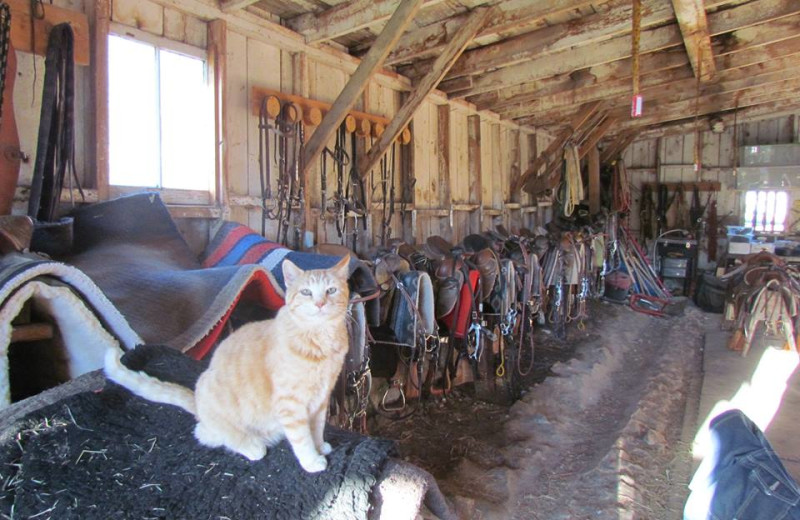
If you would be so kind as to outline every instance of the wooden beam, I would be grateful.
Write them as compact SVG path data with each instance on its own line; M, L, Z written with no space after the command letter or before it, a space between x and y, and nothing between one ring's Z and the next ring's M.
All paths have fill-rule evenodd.
M466 90L448 93L457 97L470 96L513 85L532 81L631 57L630 34L608 40L591 46L564 50L476 76L471 87ZM735 37L725 39L721 53L729 52L728 46L738 49L785 39L796 36L798 31L793 15L800 15L800 2L785 0L762 0L715 13L707 17L711 34L716 35L737 31ZM640 52L645 54L681 45L683 41L678 24L670 24L642 32ZM760 4L764 9L756 9ZM764 25L774 20L774 24ZM444 83L441 88L446 91Z
M698 116L707 115L734 109L737 105L741 108L784 100L790 100L800 92L796 79L788 81L774 84L768 89L757 87L744 92L735 92L713 95L701 100L698 110ZM695 108L695 103L692 99L662 106L657 110L642 118L623 122L618 125L618 131L633 128L640 128L672 121L688 120L694 118Z
M706 12L703 0L671 0L684 42L695 76L699 78L701 82L707 82L714 78L715 68Z
M468 148L467 152L468 156L469 188L469 203L481 204L482 169L481 162L481 119L479 115L469 115L467 119L468 143Z
M368 151L366 155L362 155L358 165L359 174L363 177L375 166L392 143L409 122L420 105L428 94L432 91L455 62L480 28L486 21L493 10L492 8L480 7L474 10L463 26L461 26L448 45L437 58L431 71L419 83L405 101L383 133Z
M587 69L585 74L592 79L579 85L566 74L533 86L521 85L469 98L480 109L491 109L503 118L520 117L524 114L533 114L536 110L576 104L626 93L630 85L631 60L627 59ZM744 48L743 50L716 58L716 69L721 74L729 74L735 69L754 66L763 71L776 70L778 62L785 62L800 53L800 36L771 44ZM643 56L641 62L646 73L641 79L643 89L693 77L685 52L670 50ZM649 104L650 98L645 94L645 105ZM720 75L720 82L728 77Z
M793 82L800 82L800 57L791 57L784 60L777 60L774 64L777 70L772 70L773 63L768 66L757 65L751 68L726 72L732 79L728 81L722 81L708 86L700 92L700 103L705 104L715 96L743 91L749 91L755 88L764 87L762 94L766 95L783 90ZM691 88L691 82L696 80L690 79L645 90L645 119L654 112L664 111L665 106L681 102L687 115L694 113L694 104L697 97L697 91ZM540 126L556 125L575 111L568 104L564 106L519 117L517 121L523 124L536 124ZM628 97L625 93L605 100L619 118L627 120ZM767 70L762 75L761 70Z
M612 3L613 9L603 6L599 12L564 23L553 25L498 42L467 51L448 74L448 80L462 76L480 74L488 70L507 66L537 58L556 52L595 44L630 32L632 11L630 1L620 5ZM661 0L643 0L643 28L674 22L674 12L671 6ZM409 68L416 70L418 75L427 68L426 64L416 62ZM709 0L710 4L719 4L722 0Z
M600 162L600 153L597 147L595 146L588 151L588 197L590 214L595 214L599 213L601 204Z
M546 2L533 2L529 0L508 0L497 3L497 11L476 36L476 39L497 39L498 36L511 33L516 34L526 32L537 26L547 17L578 10L596 2L583 0L550 0ZM469 14L463 14L451 17L442 22L431 24L409 32L389 57L387 63L392 65L420 58L438 55L444 49L451 34L464 24Z
M496 110L500 116L506 118L537 117L560 110L571 109L575 105L602 99L613 99L623 102L629 98L631 84L627 78L604 84L550 96L544 96L523 105ZM797 76L800 65L800 54L788 57L776 58L766 62L728 70L718 70L715 83L705 87L701 90L704 95L740 89L756 84L782 80ZM641 92L645 101L645 110L673 98L688 98L696 95L696 80L692 76L692 71L686 67L678 70L663 71L643 77L641 81Z
M255 3L259 0L220 0L220 9L224 12L230 12L238 9L242 9Z
M352 108L367 85L370 78L375 71L380 68L391 50L395 45L420 8L422 0L408 0L401 3L377 39L374 45L363 59L334 103L330 110L324 117L322 122L314 132L302 151L302 170L307 174L313 164L319 156L326 144Z
M441 185L439 190L440 198L440 206L445 207L453 202L451 196L452 190L451 186L452 180L452 176L450 158L450 144L451 140L450 123L450 105L439 105L437 108L437 137L438 159L438 173Z
M374 24L388 20L400 2L396 0L351 0L339 4L319 13L308 13L297 16L288 20L287 25L296 32L303 35L307 43L315 43L337 38L370 26ZM441 2L443 0L424 0L421 9Z
M789 99L765 103L740 109L732 108L726 111L718 112L709 116L703 116L698 119L703 128L708 128L708 122L711 117L720 118L727 125L733 125L735 112L735 120L739 123L769 119L785 115L793 114L800 111L800 99L794 100ZM695 127L694 119L686 121L671 121L649 126L637 135L636 140L652 139L672 135L681 135L693 132Z
M517 191L521 190L524 186L536 177L538 171L548 160L548 158L562 148L571 135L583 126L599 109L601 105L599 101L582 106L580 112L570 123L570 127L562 132L551 142L546 150L539 155L533 163L520 177L513 189Z
M229 83L227 64L227 23L223 20L214 20L207 25L209 66L213 82L214 96L215 163L215 177L214 190L216 202L227 208L227 188L225 182L229 175L227 142L229 142L225 117L229 110L227 87Z
M634 140L637 134L633 131L627 131L618 135L616 139L603 150L600 156L600 163L603 164L607 163L614 159L628 147Z
M580 145L579 152L579 158L583 159L592 149L596 149L596 147L599 142L618 121L616 117L611 116L605 118L602 123L595 128Z
M93 21L91 29L92 34L91 87L93 115L94 122L93 127L95 145L94 150L94 163L97 191L99 200L104 201L110 199L109 174L110 170L109 161L109 113L108 36L111 11L111 0L97 0L89 3Z
M476 105L478 109L489 109L493 110L508 106L525 104L544 96L563 94L578 88L594 85L598 86L624 78L630 85L631 69L631 59L625 59L560 74L531 82L505 87L489 92L467 97L467 101ZM648 74L688 66L688 59L684 51L674 48L642 56L640 62L641 69Z

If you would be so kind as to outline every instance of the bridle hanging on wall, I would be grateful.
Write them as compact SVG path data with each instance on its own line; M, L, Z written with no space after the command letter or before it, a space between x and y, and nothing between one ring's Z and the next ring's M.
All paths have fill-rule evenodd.
M282 103L272 125L269 121L270 111L267 97L262 102L259 115L259 161L262 196L262 235L266 235L266 220L273 220L277 222L276 242L297 248L301 243L301 238L305 228L305 203L303 169L300 163L305 134L304 127L296 106L288 102ZM271 164L273 160L278 165L277 193L273 194L272 187ZM273 142L271 147L269 141L271 131L273 135ZM290 238L288 231L291 226L294 231Z
M394 213L395 185L396 143L392 143L391 152L381 158L380 165L380 177L379 184L381 191L382 198L380 243L385 246L392 233L391 224L391 220ZM374 169L372 175L372 187L373 199L375 191L378 187L375 182Z

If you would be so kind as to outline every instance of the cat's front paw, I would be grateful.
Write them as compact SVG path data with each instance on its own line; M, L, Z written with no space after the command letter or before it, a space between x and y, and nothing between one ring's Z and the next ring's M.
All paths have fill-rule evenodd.
M331 445L327 442L323 442L320 451L323 455L327 455L331 453L333 449Z
M316 456L303 460L299 461L304 470L309 473L315 473L323 471L327 468L327 462L326 458L322 455L316 455Z

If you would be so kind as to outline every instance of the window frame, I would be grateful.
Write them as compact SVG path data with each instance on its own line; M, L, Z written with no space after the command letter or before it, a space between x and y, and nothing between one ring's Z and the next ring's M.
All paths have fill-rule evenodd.
M182 211L184 215L189 216L214 218L219 215L221 200L222 175L219 146L221 133L220 102L221 78L217 68L220 53L224 52L210 37L212 32L209 25L209 39L205 49L143 31L108 19L106 29L95 35L96 41L101 39L105 47L98 53L95 65L98 69L98 78L104 78L104 84L97 85L97 114L98 142L97 173L98 199L103 200L133 193L148 192L158 192L166 204L189 207L196 207L198 211ZM109 85L108 44L110 35L150 44L161 49L201 59L205 62L210 94L213 126L212 130L215 149L213 156L213 177L210 191L169 188L127 186L110 184L110 163L108 154L110 149Z
M783 224L783 230L779 231L763 229L757 231L754 225L753 231L758 234L772 234L779 235L792 233L790 229L792 222L790 221L792 213L792 206L795 199L794 190L785 188L775 188L763 187L761 188L754 188L746 189L741 191L741 217L742 226L749 227L749 220L746 214L747 203L746 200L748 192L764 192L785 193L787 197L787 206L785 218Z

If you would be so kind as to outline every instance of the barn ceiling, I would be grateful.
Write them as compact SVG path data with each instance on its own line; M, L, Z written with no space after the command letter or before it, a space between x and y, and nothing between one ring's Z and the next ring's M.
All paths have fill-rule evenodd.
M463 99L523 125L546 129L554 135L564 134L576 120L597 127L604 123L605 137L623 136L663 127L728 116L733 113L763 115L800 109L800 1L790 0L642 0L639 48L639 79L645 107L642 117L631 119L630 110L633 77L632 32L633 0L426 0L386 62L414 81L426 76L436 58L473 9L482 5L493 6L492 14L437 87L453 98ZM223 10L255 8L271 13L311 43L334 41L359 56L368 50L399 2L395 0L223 0ZM580 117L591 108L592 117Z

